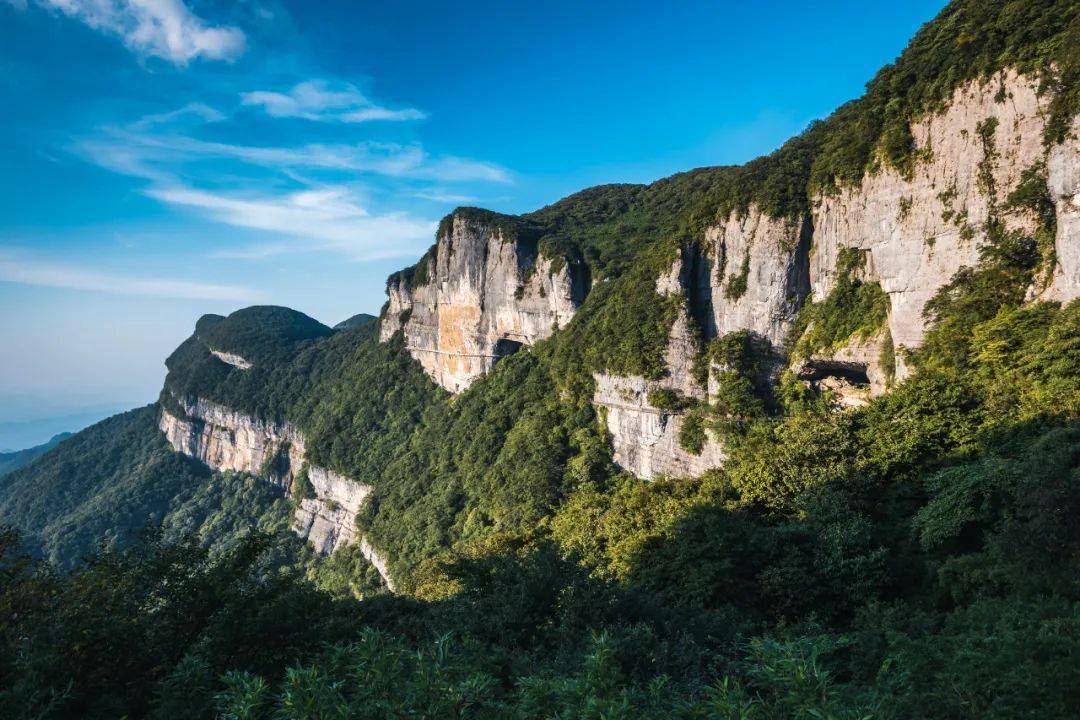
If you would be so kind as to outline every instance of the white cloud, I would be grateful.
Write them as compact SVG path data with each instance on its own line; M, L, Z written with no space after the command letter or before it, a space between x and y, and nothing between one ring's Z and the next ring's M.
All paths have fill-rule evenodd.
M235 58L243 52L245 45L245 35L239 28L210 26L192 12L182 0L37 0L39 4L56 10L97 30L121 37L128 48L141 55L159 57L182 66L194 59L226 60Z
M174 123L179 120L193 118L203 123L220 122L228 118L225 114L203 103L192 102L172 111L147 115L143 117L131 125L131 129L146 130L161 125Z
M404 121L426 119L426 113L415 108L393 109L377 105L351 84L334 84L321 80L313 80L297 84L286 93L267 91L255 91L242 94L242 104L262 108L269 116L301 118L316 121L333 121L349 123L376 121Z
M213 284L167 278L143 278L119 275L64 265L27 260L8 255L0 255L0 281L29 285L117 294L186 299L234 301L248 302L257 301L263 297L261 293L241 286Z
M427 190L414 193L414 197L441 203L447 203L464 204L477 202L479 199L473 196L451 193L438 190Z
M204 141L181 135L157 135L141 132L115 131L107 136L84 141L77 146L78 152L95 163L118 172L157 181L164 179L164 166L202 159L229 159L264 167L280 169L301 168L343 171L438 182L483 182L508 183L512 179L506 169L494 164L453 156L431 157L421 146L370 141L353 144L311 144L293 147L255 146Z
M473 197L446 189L459 183L510 183L510 172L496 165L460 157L429 155L421 145L371 141L350 144L310 144L294 146L260 146L203 140L185 133L185 125L219 121L228 117L207 105L193 103L173 111L149 115L127 125L103 129L97 136L79 141L71 150L85 159L111 171L148 181L144 194L163 203L196 212L210 220L229 226L273 233L270 238L248 246L232 246L215 252L215 256L251 259L305 251L335 252L357 261L412 255L428 244L437 224L407 211L370 211L362 190L398 197L422 197L443 202L466 203ZM304 107L343 107L355 102L351 92L321 89L313 95L301 95ZM375 176L364 180L371 186L363 189L357 176Z
M345 188L337 187L313 189L284 194L246 196L218 193L178 185L170 187L158 187L147 190L148 195L168 204L192 208L203 212L216 221L238 227L272 232L291 238L294 242L276 241L218 253L219 256L255 258L310 249L339 252L355 260L369 260L414 254L430 240L436 226L434 222L416 219L403 213L373 215L359 204L355 195Z

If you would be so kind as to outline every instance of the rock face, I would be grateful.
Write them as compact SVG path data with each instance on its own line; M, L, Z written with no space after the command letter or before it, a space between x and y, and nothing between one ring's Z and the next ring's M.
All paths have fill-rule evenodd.
M843 248L861 249L864 259L860 280L879 283L891 302L887 327L869 339L854 338L830 355L801 359L793 369L799 377L830 393L840 407L859 406L888 388L887 366L894 367L898 380L907 375L902 349L920 346L926 331L923 306L961 267L977 265L987 219L995 216L1008 228L1034 232L1037 219L1007 206L1006 199L1028 169L1044 166L1047 185L1056 210L1056 262L1046 284L1032 289L1032 296L1064 301L1080 296L1080 142L1080 117L1073 123L1073 139L1047 149L1043 143L1047 97L1038 96L1036 80L1008 73L987 83L975 82L960 87L944 110L911 125L919 160L908 177L891 167L867 173L861 185L814 199L811 216L790 221L769 218L753 207L705 230L703 250L685 247L668 272L659 278L656 288L661 295L683 294L687 303L673 327L668 349L668 378L651 384L641 378L598 375L594 403L604 409L617 463L636 476L692 475L723 462L723 452L710 440L701 456L690 456L676 443L681 416L651 407L646 398L657 387L669 387L692 399L703 395L689 371L694 341L686 337L687 311L692 312L707 339L745 328L779 349L789 345L792 324L806 300L823 301L836 285L837 258Z
M684 415L659 409L648 403L649 394L661 384L652 383L640 377L621 377L598 374L594 376L596 386L593 401L600 409L612 440L615 462L626 471L640 478L651 479L662 476L671 477L689 477L699 475L709 469L720 465L724 458L718 443L711 436L700 454L694 454L682 448L679 442L680 431L686 419Z
M721 463L724 453L710 433L701 452L696 454L684 449L680 442L680 434L687 419L685 413L658 408L649 401L650 394L660 390L670 391L684 399L701 402L706 395L692 373L698 342L692 335L690 321L690 302L685 297L670 331L665 356L666 376L654 381L637 376L624 377L602 374L594 374L595 388L592 403L599 408L611 437L615 462L626 471L643 478L696 476ZM708 268L689 249L684 248L670 270L657 280L657 292L662 296L678 295Z
M159 427L175 451L196 459L214 469L251 473L283 487L289 493L297 475L304 467L315 497L304 498L298 505L293 522L294 532L308 540L318 552L325 554L358 541L361 552L379 571L388 587L393 591L393 583L387 571L387 563L367 540L359 535L354 524L357 513L370 493L371 488L327 469L307 463L304 439L298 429L288 423L278 424L257 420L215 403L199 399L192 402L179 401L186 417L180 417L163 408L159 421Z
M1080 295L1080 204L1080 141L1074 140L1051 148L1047 161L1048 187L1056 208L1056 235L1055 242L1056 264L1049 288L1045 291L1044 296L1047 300L1067 301ZM1080 138L1080 116L1074 120L1071 130L1072 138Z
M810 278L814 299L823 299L834 285L837 255L842 248L853 247L865 250L868 278L879 282L890 299L889 326L896 349L920 346L927 326L922 314L926 302L963 266L977 265L979 245L986 237L984 225L993 212L1010 226L1034 230L1034 219L1006 211L1002 204L1019 182L1023 171L1044 162L1047 156L1043 141L1046 102L1037 92L1037 81L1008 73L1000 80L970 83L958 88L946 109L911 125L917 151L922 156L908 179L890 167L866 176L861 186L818 199L813 213L814 250L810 258ZM1047 165L1048 181L1058 213L1057 266L1048 297L1076 297L1078 286L1078 227L1076 195L1080 179L1080 160L1074 140L1051 150ZM901 353L897 359L897 375L902 378L907 373Z
M807 217L793 221L771 218L752 207L744 216L733 212L725 222L709 228L705 234L705 245L711 257L716 258L708 278L709 324L705 331L708 337L722 336L734 331L747 329L778 347L783 344L793 321L809 291L808 254L813 230Z
M210 349L210 353L221 361L243 370L247 370L253 367L252 363L241 356L236 354Z
M380 337L384 342L400 329L404 331L406 347L436 383L453 392L460 392L491 369L497 359L550 336L554 330L568 324L587 292L584 274L565 262L539 257L535 247L496 225L456 213L440 232L434 255L425 258L412 278L396 277L388 283L389 303L381 321Z
M891 379L883 366L892 359L883 357L890 346L885 342L888 330L884 329L868 338L852 337L847 344L827 355L817 354L796 361L791 368L797 377L809 383L819 391L827 391L840 408L858 407L866 404L870 399L886 392Z

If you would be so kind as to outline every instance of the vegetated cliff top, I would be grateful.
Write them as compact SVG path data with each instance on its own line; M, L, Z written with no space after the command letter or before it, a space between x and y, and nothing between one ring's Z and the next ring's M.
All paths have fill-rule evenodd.
M1080 105L1080 4L1073 0L955 0L919 31L895 62L882 68L869 83L864 95L843 105L825 120L816 122L776 151L742 165L699 168L644 185L624 184L604 185L584 190L515 220L534 229L542 252L588 263L595 278L622 274L642 248L673 241L697 240L704 229L733 212L744 212L753 205L772 217L794 217L807 212L811 198L859 183L866 172L886 164L907 172L915 161L910 122L941 108L960 84L977 78L992 82L996 74L1009 68L1038 78L1044 91L1052 95L1045 141L1062 142ZM515 217L462 207L440 224L440 235L445 233L454 214L513 226ZM391 276L392 281L404 279L422 285L434 247L418 263Z
M202 316L196 324L195 337L209 348L239 355L250 361L292 350L299 344L330 335L333 330L301 312L280 306L252 306L234 312L227 317L210 314Z

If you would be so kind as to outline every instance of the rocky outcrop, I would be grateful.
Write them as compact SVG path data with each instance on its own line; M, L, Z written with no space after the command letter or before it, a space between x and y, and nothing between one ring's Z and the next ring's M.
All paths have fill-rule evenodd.
M158 425L175 451L198 460L214 469L249 473L274 483L291 493L298 475L305 472L313 496L302 499L297 505L293 522L293 530L309 541L316 551L328 555L338 548L358 542L361 552L379 571L388 587L393 591L393 583L387 571L387 563L356 530L356 516L371 491L370 487L327 469L307 462L304 438L297 428L288 423L273 423L255 419L203 398L190 402L178 400L182 413L162 409Z
M839 408L849 408L863 406L872 398L885 393L892 379L891 370L887 369L894 360L891 344L888 340L888 329L884 329L868 338L852 337L844 346L829 353L816 353L793 362L791 368L796 377L808 383L819 392L825 392Z
M920 346L927 326L922 314L926 302L963 266L977 265L980 245L986 238L985 222L993 213L1010 227L1034 230L1034 219L1002 207L1010 191L1016 187L1024 170L1045 162L1048 155L1043 143L1047 97L1038 95L1038 80L1010 73L992 81L969 83L957 89L946 108L911 125L918 159L909 177L890 167L867 175L860 186L818 199L813 212L814 250L810 258L810 278L814 300L824 299L835 284L836 261L841 248L862 248L868 257L866 268L870 279L877 281L890 298L889 326L896 349ZM1075 141L1051 149L1047 166L1050 186L1058 215L1057 266L1048 296L1075 297L1078 289L1078 227L1076 197L1080 167ZM897 354L897 377L906 375L901 352Z
M777 347L782 345L809 289L808 254L813 230L807 217L793 220L770 218L753 205L745 214L733 213L723 222L708 229L705 234L705 247L710 256L716 259L709 277L709 325L706 329L707 338L721 336L737 330L749 330Z
M568 324L588 291L584 273L572 264L539 256L534 243L515 233L512 227L458 212L442 225L435 251L424 258L412 274L393 276L388 283L389 302L381 320L380 337L384 341L400 330L404 332L405 346L434 381L451 392L460 392L491 369L498 359L550 336L554 330Z
M236 354L210 349L210 353L215 357L228 364L243 370L247 370L253 367L252 363L241 356Z
M1080 116L1074 120L1071 130L1073 140L1058 145L1050 150L1047 160L1047 185L1056 210L1055 266L1050 285L1042 296L1047 300L1067 301L1080 296L1080 221L1080 139Z
M1072 139L1048 149L1043 142L1048 97L1038 94L1038 80L1007 73L989 82L971 82L959 88L944 109L912 124L917 159L909 174L887 166L867 174L860 185L814 199L810 217L788 220L769 218L753 207L705 230L702 244L684 247L669 271L659 278L656 289L662 295L682 294L687 302L673 326L668 349L668 377L656 382L598 375L594 404L604 408L617 462L638 477L695 473L721 462L724 455L717 446L689 458L676 441L681 414L661 411L647 403L650 391L669 386L688 399L703 396L690 371L694 339L685 337L688 317L693 316L707 340L737 330L748 330L777 349L784 349L801 306L808 300L822 301L836 285L837 260L844 248L858 248L864 256L858 279L879 284L890 300L887 326L871 338L854 337L837 350L799 359L792 368L798 377L827 392L840 407L855 407L886 391L894 373L899 380L907 374L902 350L920 346L927 327L922 311L927 301L964 266L977 265L989 218L999 219L1007 230L1036 231L1038 218L1005 202L1027 169L1043 171L1056 212L1055 263L1044 284L1032 288L1032 296L1065 301L1080 296L1080 142L1080 118L1074 122Z
M669 334L665 355L666 375L658 380L650 380L637 376L594 375L595 387L592 403L599 409L611 438L615 462L626 471L642 478L694 476L720 464L724 456L717 442L709 432L704 446L698 454L685 449L680 439L684 424L689 421L686 412L659 408L650 402L650 396L659 391L669 391L682 401L702 402L706 395L692 372L699 345L690 321L691 303L684 294L693 286L693 279L709 269L689 248L684 248L668 273L661 275L657 282L657 293L662 296L683 294L683 300Z
M304 461L304 449L302 437L295 428L287 424L280 425L254 419L216 403L200 399L193 402L178 401L183 415L163 410L160 420L160 427L175 451L198 460L216 470L227 470L257 474L288 489Z
M719 465L724 457L719 444L710 436L701 452L696 454L682 448L679 439L683 424L687 421L685 414L662 410L649 403L649 395L662 385L635 376L623 377L596 374L593 402L601 411L601 415L611 436L615 462L626 471L640 478L651 479L661 476L672 477L693 477Z

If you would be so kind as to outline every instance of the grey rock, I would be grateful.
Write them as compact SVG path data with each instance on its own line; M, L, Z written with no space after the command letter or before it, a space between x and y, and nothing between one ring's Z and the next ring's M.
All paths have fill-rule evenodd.
M303 499L297 506L293 521L294 532L308 540L317 552L327 555L339 548L358 542L362 553L380 573L389 589L395 589L384 558L356 530L356 515L371 492L371 487L306 461L306 447L304 437L296 427L288 423L272 423L252 418L222 405L199 398L192 401L177 399L186 417L179 417L163 408L159 421L159 427L175 451L198 460L214 469L250 473L291 491L297 474L306 467L308 479L314 491L314 497Z
M400 329L404 331L406 347L435 382L451 392L460 392L491 369L498 359L550 336L555 329L566 326L584 299L586 290L583 274L569 264L538 256L534 247L504 236L501 230L456 213L447 232L439 237L435 256L427 259L427 283L413 285L405 280L392 281L388 286L389 303L381 321L380 337L384 342Z

